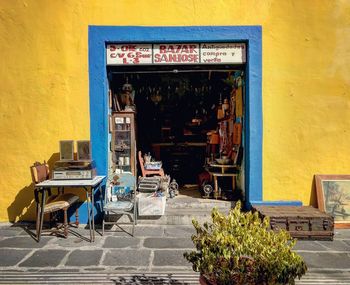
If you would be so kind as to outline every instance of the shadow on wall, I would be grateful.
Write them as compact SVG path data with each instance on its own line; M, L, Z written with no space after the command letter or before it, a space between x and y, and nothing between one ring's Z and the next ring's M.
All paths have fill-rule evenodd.
M36 204L34 200L34 183L32 182L31 184L19 190L14 200L11 204L7 209L8 214L8 218L10 222L25 221L34 221L35 219L36 208ZM53 153L47 162L49 164L50 172L53 168L53 166L56 161L59 160L59 153ZM28 170L30 174L30 165L29 164ZM42 162L44 161L39 161Z

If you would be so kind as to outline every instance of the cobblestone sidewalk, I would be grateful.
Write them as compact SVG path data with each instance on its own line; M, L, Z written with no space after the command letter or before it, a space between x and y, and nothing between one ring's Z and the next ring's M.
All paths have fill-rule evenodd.
M0 269L1 273L0 283L7 284L36 277L35 281L49 279L54 283L63 284L62 279L56 279L65 276L69 279L78 281L83 279L87 281L98 280L109 283L113 278L113 284L137 284L125 279L132 278L143 278L144 274L148 274L150 280L154 278L168 281L164 284L194 284L198 281L198 274L193 272L191 266L183 257L183 253L192 249L193 247L190 237L193 233L193 227L173 225L162 226L154 225L140 225L135 228L135 237L131 237L127 232L131 229L125 226L126 232L119 230L112 232L107 232L104 237L96 233L96 240L93 244L88 241L89 231L83 228L73 229L67 239L52 236L43 238L38 244L24 228L4 226L0 227ZM329 284L350 284L350 230L338 230L334 241L299 241L295 250L303 256L309 268L309 273L301 280L310 283L297 283L301 284ZM179 283L171 283L167 282L176 275ZM333 283L324 280L342 280L348 283ZM122 278L124 283L119 283L118 278ZM319 280L315 283L311 280ZM329 279L331 275L334 279Z

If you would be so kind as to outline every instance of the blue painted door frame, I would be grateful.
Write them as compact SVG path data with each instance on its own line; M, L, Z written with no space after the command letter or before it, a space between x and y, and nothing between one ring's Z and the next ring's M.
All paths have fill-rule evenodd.
M247 42L247 49L245 115L245 176L246 206L250 206L250 201L262 201L262 31L261 26L201 26L179 27L148 27L126 26L89 26L89 62L90 136L92 147L92 157L96 161L97 171L100 175L106 175L108 166L108 87L106 67L106 43L141 43L198 42ZM86 210L80 210L82 223L87 220Z

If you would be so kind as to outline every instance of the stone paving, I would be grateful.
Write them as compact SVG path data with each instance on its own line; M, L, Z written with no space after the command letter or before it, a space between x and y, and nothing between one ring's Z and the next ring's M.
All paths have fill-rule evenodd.
M191 270L191 266L183 257L184 252L192 249L193 245L190 237L193 232L193 226L136 226L134 238L129 235L130 227L124 226L124 232L118 228L114 231L106 232L103 237L97 232L95 242L91 243L87 240L89 236L88 230L81 228L72 228L70 234L67 239L54 236L43 236L38 244L27 231L19 227L15 228L4 227L0 228L0 269L31 270L53 269L96 270L131 270L140 272L166 270Z
M192 226L167 225L138 225L135 229L135 236L131 237L128 233L131 228L124 226L125 231L118 229L116 231L106 232L104 236L96 233L96 240L93 244L88 241L89 231L83 228L72 228L69 237L66 239L54 236L43 236L40 242L36 242L24 227L12 227L4 225L0 227L0 272L8 272L62 272L81 273L98 272L103 273L118 272L123 273L128 272L139 273L166 272L171 273L182 272L193 273L191 266L183 257L183 253L193 248L192 242L190 238L194 231ZM345 271L350 274L350 230L337 230L334 241L298 241L295 250L304 257L310 272L320 272L327 273ZM348 283L336 283L340 284L350 284Z

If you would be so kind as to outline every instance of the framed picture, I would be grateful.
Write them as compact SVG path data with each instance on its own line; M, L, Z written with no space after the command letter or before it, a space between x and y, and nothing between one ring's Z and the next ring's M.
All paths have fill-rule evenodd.
M70 160L74 160L74 141L72 140L63 140L59 142L60 150L60 160L66 161Z
M350 175L315 175L316 191L317 197L317 201L319 210L323 211L333 216L336 228L350 228Z
M89 140L81 140L77 141L77 160L91 160L91 145Z

